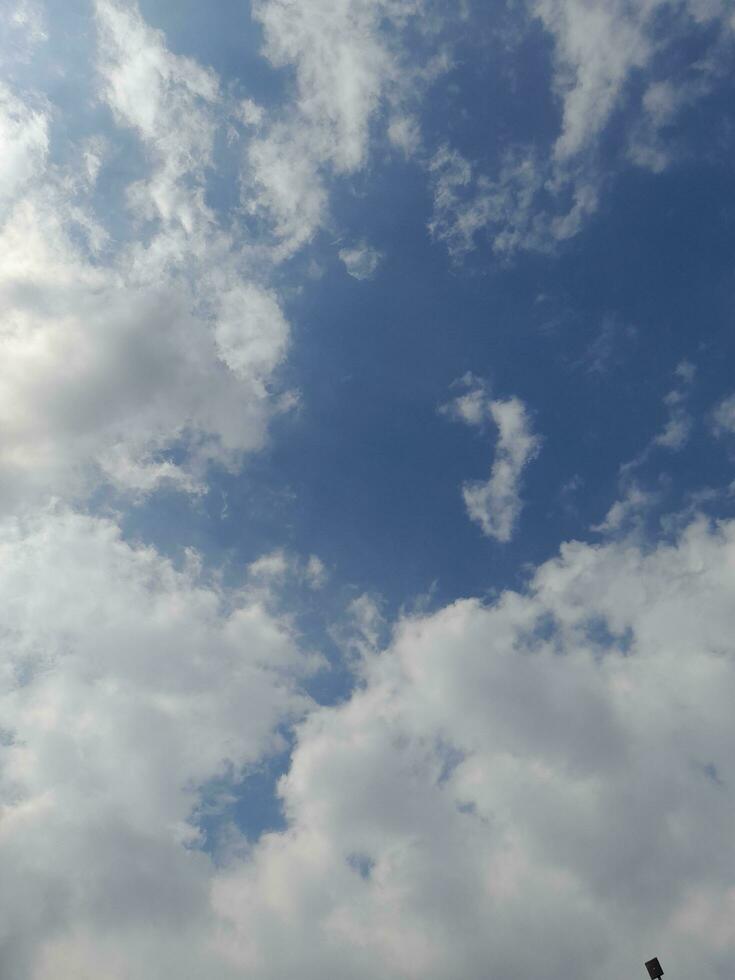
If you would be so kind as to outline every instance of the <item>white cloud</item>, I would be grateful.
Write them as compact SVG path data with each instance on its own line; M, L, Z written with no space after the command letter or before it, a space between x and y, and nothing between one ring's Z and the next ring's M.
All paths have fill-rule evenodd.
M690 390L696 376L696 366L687 360L682 360L675 368L674 373L679 382L678 386L668 392L663 401L668 411L668 418L662 431L655 437L652 444L677 452L685 446L689 439L694 423L691 414L687 408L687 402Z
M349 650L363 658L378 651L381 635L385 628L385 621L381 612L379 600L368 593L364 593L350 602L347 608L349 627L347 646Z
M144 489L157 482L156 473L195 487L209 459L234 466L242 452L261 446L272 409L265 383L284 353L289 330L274 298L259 286L231 284L218 301L220 316L212 329L196 309L199 289L209 284L201 279L192 289L180 281L141 282L125 263L108 266L90 262L72 242L63 223L69 209L54 192L40 192L19 203L0 234L0 288L5 312L0 373L0 408L5 436L0 454L7 494L33 488L74 496L86 492L102 472L123 488ZM160 453L178 445L187 457L180 465L157 470Z
M308 243L322 223L326 221L328 196L323 181L306 136L296 124L292 127L281 124L270 127L267 136L250 140L247 151L247 170L242 192L244 206L253 214L267 213L276 241L276 256L287 257Z
M608 3L580 0L537 0L532 5L533 11L554 39L556 64L555 84L562 101L561 132L554 147L554 155L558 161L567 159L579 153L599 136L619 98L623 86L631 71L646 64L651 55L652 43L646 29L652 10L659 5L657 0L645 0L634 7L617 0Z
M326 566L318 556L312 554L305 560L280 548L261 556L247 566L248 579L252 588L274 594L288 582L297 585L305 585L308 589L316 591L323 587L328 577Z
M434 238L445 242L451 254L458 259L475 247L481 234L487 237L495 253L505 257L521 250L549 251L579 232L590 215L596 213L604 186L610 177L611 163L600 161L600 142L615 112L622 107L632 108L627 155L631 162L659 171L670 165L674 157L662 134L683 107L691 106L710 92L716 79L726 71L732 57L732 25L728 5L720 0L689 0L675 13L667 0L645 0L634 5L623 0L527 0L528 21L540 22L553 42L553 69L550 83L560 109L560 130L545 154L535 146L520 145L508 147L492 173L465 158L456 150L445 144L432 156L428 167L434 194L434 215L429 227ZM655 55L667 46L678 41L697 24L712 27L707 56L699 58L684 77L656 77ZM630 82L636 73L646 73L650 80L640 103L632 104Z
M488 418L489 393L485 382L468 371L464 376L453 383L452 387L458 387L466 389L463 394L459 395L450 402L440 407L440 412L474 427L479 428L483 427Z
M524 504L520 495L523 470L538 455L542 440L533 432L528 412L522 401L515 397L504 400L491 400L483 383L469 373L459 383L468 388L467 392L442 407L442 411L474 427L481 427L489 420L497 427L498 435L494 460L488 480L467 482L461 488L469 517L480 526L484 534L504 543L510 542Z
M659 448L674 452L680 452L688 442L694 425L694 420L687 406L690 390L696 375L696 367L685 359L677 365L673 373L680 383L663 397L663 403L667 411L667 418L662 428L634 458L620 466L621 486L625 489L634 471L650 460L654 451ZM641 492L634 483L627 488L630 492L626 494L626 499L632 495L631 499L636 500L640 493L645 500L650 496ZM611 514L624 505L620 500L613 507ZM606 521L596 529L604 529L610 521L610 514ZM626 512L630 509L625 504Z
M694 380L696 376L696 366L684 358L676 367L674 373L678 377L686 384L691 384Z
M558 214L549 211L540 203L542 196L549 197L551 174L548 161L541 160L537 153L519 148L507 152L496 176L492 179L483 174L459 153L444 144L429 161L429 172L434 194L433 214L428 226L432 237L445 243L452 257L460 259L474 248L480 235L487 234L495 254L503 259L522 249L551 251L558 242L574 236L579 230L585 218L598 207L598 184L591 176L577 179L571 193L571 203L567 211Z
M248 145L243 183L243 201L252 211L269 215L274 224L278 255L288 256L310 240L319 228L329 221L326 181L328 177L346 177L364 168L370 155L370 129L386 106L393 108L391 140L407 152L415 145L416 132L407 109L425 83L448 66L441 52L425 66L416 63L407 50L402 34L409 26L419 32L429 28L429 19L422 23L426 0L317 0L305 4L269 0L256 0L252 12L264 28L266 56L274 66L292 68L295 80L295 98Z
M215 136L227 117L214 73L168 51L162 35L146 25L135 5L99 0L96 4L98 35L97 67L102 90L119 126L131 128L147 151L141 175L126 188L129 213L119 219L132 238L108 233L107 217L92 206L95 182L115 152L116 131L59 147L72 158L68 167L48 164L50 107L0 89L0 129L7 145L0 168L0 195L9 205L0 227L0 291L4 314L0 337L0 412L4 433L0 457L3 490L0 506L9 507L51 493L72 499L83 497L101 480L135 492L147 492L168 481L190 491L200 490L208 462L236 468L243 454L264 445L269 418L291 403L278 394L274 374L286 354L290 331L262 264L257 269L236 228L224 228L204 201Z
M731 900L732 725L735 523L695 520L675 541L652 546L626 538L594 546L573 541L538 569L524 592L505 592L491 605L469 599L398 621L387 649L380 650L385 624L373 599L362 595L351 606L361 685L337 707L309 707L289 679L309 668L288 630L265 610L258 591L226 592L203 578L195 555L180 572L150 549L129 547L111 522L59 511L0 525L0 601L5 612L0 652L2 851L3 965L16 980L76 980L92 976L232 980L246 970L257 978L352 976L361 980L506 974L583 980L592 957L601 978L621 976L655 952L682 970L724 975L735 954L735 939L723 913ZM217 865L197 849L189 819L202 784L233 767L249 766L279 745L279 726L306 711L288 772L279 785L289 826L243 848L224 849Z
M153 549L125 544L115 523L57 507L0 520L0 960L10 980L121 980L351 977L358 980L519 975L582 980L593 961L601 978L621 977L655 950L667 950L682 972L729 976L733 960L731 828L735 524L697 521L674 543L641 547L633 539L568 545L519 593L507 592L493 605L463 599L430 615L402 616L381 653L388 627L377 599L363 594L349 604L345 647L358 661L359 687L338 706L317 708L298 688L318 660L304 655L271 593L291 577L311 588L324 584L325 564L277 550L250 564L242 589L224 589L192 552L180 571ZM297 102L275 123L253 104L241 104L239 119L257 130L248 150L258 205L270 211L281 252L251 248L207 206L208 170L229 113L214 73L171 53L130 4L99 0L99 72L107 105L142 145L146 164L126 196L135 239L120 240L91 205L93 186L106 167L109 142L84 138L73 166L47 166L50 107L2 89L0 190L11 205L0 229L0 472L4 510L50 495L81 498L102 480L143 493L168 480L195 492L211 461L233 466L266 438L268 419L283 404L272 390L290 333L266 266L313 235L327 209L325 174L352 174L368 161L370 127L397 83L401 59L383 29L423 10L421 3L319 0L313 5L265 0L258 5L273 62L296 67ZM448 411L475 428L497 427L499 441L489 480L463 488L468 511L488 535L508 541L518 520L522 473L541 445L520 399L494 399L470 375ZM192 815L211 781L232 782L285 746L284 731L303 717L290 769L279 787L289 826L252 844L224 831L215 862L204 853ZM462 249L488 219L498 223L497 249L508 252L537 232L532 199L544 167L509 165L499 192L449 149L436 168L438 193L450 212L465 187L481 189L480 218L470 200L456 239ZM605 111L606 92L589 86L571 106L559 155L572 154L584 112ZM715 410L718 427L735 428L729 398ZM406 127L387 136L409 153L414 139ZM658 443L676 449L680 439L663 430ZM388 117L406 118L400 97Z
M218 100L218 80L212 71L203 68L192 59L174 55L167 49L163 35L146 24L135 6L115 0L95 0L98 32L98 66L103 85L103 95L121 124L133 127L152 153L155 162L152 176L130 188L131 200L143 216L181 224L188 233L211 222L212 218L203 202L202 191L205 169L212 164L212 147L217 121L209 107ZM194 189L181 187L181 181L186 175L194 179Z
M323 561L316 555L311 555L308 560L305 570L305 579L310 589L317 590L323 588L328 578L328 571Z
M674 451L679 451L687 444L693 423L690 415L682 405L683 396L678 390L674 390L666 396L664 400L669 410L669 417L663 429L654 439L654 444Z
M383 257L382 253L365 243L361 242L349 247L341 248L338 254L349 275L359 280L372 279Z
M520 494L521 476L528 463L534 459L540 448L540 439L533 433L526 408L518 398L512 398L505 400L494 400L489 405L490 414L498 429L498 440L489 480L466 483L463 487L463 496L470 518L479 524L484 534L504 543L510 540L515 530L523 505Z
M248 566L248 576L252 579L268 586L282 582L290 568L290 560L284 551L279 549L261 556Z
M246 126L257 126L261 124L264 118L265 112L262 107L250 99L243 99L240 103L236 111L238 117Z
M265 54L275 66L293 65L296 73L298 109L303 123L312 123L316 130L310 135L319 141L327 159L333 162L337 171L347 173L362 165L366 154L368 124L379 103L383 88L395 75L395 64L379 32L380 18L391 13L390 5L374 0L355 0L345 3L334 0L318 0L308 5L259 0L254 5L254 14L262 24L266 40ZM414 3L398 3L396 10L402 6L407 13Z
M645 491L634 481L626 475L622 496L612 504L602 522L591 527L592 531L608 534L623 531L628 533L640 527L641 520L647 509L656 501L656 495ZM637 465L640 460L635 460Z
M593 961L598 975L607 979L641 969L653 952L679 971L725 975L735 953L735 936L725 920L732 898L731 827L731 701L735 683L733 585L735 525L697 521L675 543L643 548L627 540L596 547L574 542L538 570L525 593L505 593L490 607L469 599L399 623L389 649L365 659L365 686L339 707L314 711L302 725L289 774L280 784L290 828L261 840L250 860L223 873L214 889L216 907L233 925L226 935L233 963L261 978L288 976L417 977L516 975L582 980Z
M267 613L257 593L225 591L202 577L196 555L178 572L152 549L127 545L113 523L58 510L0 524L0 601L4 610L0 657L0 711L2 730L0 778L0 849L4 871L0 889L2 969L15 980L100 975L227 977L229 973L207 949L211 918L208 890L214 866L198 849L198 830L189 820L200 799L199 788L216 777L230 780L284 745L281 730L309 705L296 686L310 667L287 628Z
M561 101L562 115L561 131L554 146L553 154L557 162L569 160L595 147L613 112L624 98L627 85L634 71L651 68L655 53L681 35L682 28L719 21L723 30L727 31L726 15L727 5L717 0L689 0L681 5L683 20L675 16L666 0L648 0L632 5L620 0L532 0L531 8L554 40L555 66L554 85ZM654 127L669 122L689 97L696 98L694 90L672 78L658 78L650 83L643 96L643 108ZM717 37L713 43L716 51L719 41Z
M2 159L0 159L0 218L4 215L15 196L42 173L45 167L49 143L48 133L49 117L47 109L42 106L34 108L15 96L7 86L0 81L0 142L3 147Z
M714 433L718 436L735 432L735 395L730 395L719 402L714 411Z
M400 149L406 158L412 157L419 149L421 142L420 126L416 118L410 115L400 114L393 117L390 121L387 132L389 140L396 148Z

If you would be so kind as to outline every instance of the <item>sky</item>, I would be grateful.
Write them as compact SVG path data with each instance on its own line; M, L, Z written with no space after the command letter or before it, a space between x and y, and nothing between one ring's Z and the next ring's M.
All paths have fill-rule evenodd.
M643 961L659 956L667 977L731 978L735 962L734 752L735 642L735 183L735 9L729 0L1 0L0 46L0 980L284 980L589 980L644 977Z

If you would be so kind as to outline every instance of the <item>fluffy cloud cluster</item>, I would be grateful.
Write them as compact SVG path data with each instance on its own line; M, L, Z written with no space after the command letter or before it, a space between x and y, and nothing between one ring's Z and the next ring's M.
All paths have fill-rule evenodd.
M121 130L132 130L149 156L141 177L128 185L125 219L133 233L121 241L110 234L96 204L97 183L104 178L111 137L94 136L75 145L73 164L63 169L52 161L49 131L55 109L41 99L0 89L0 128L6 149L0 167L0 295L2 302L0 409L4 438L0 456L4 507L49 492L72 499L84 495L101 479L127 490L146 491L167 480L189 490L200 489L207 462L235 466L244 452L263 445L269 417L285 403L272 395L274 374L287 349L289 329L277 300L233 230L222 227L205 202L206 179L221 114L216 78L190 60L172 55L134 7L109 0L96 3L100 91Z
M472 599L399 621L387 650L359 645L361 686L340 706L308 709L280 790L288 822L286 831L266 834L250 849L226 852L218 866L195 848L189 820L198 785L230 763L241 767L277 742L276 719L300 715L306 706L288 681L300 662L292 638L246 593L232 599L197 579L196 565L178 573L149 550L129 548L107 522L51 512L26 527L6 523L2 530L2 603L9 612L3 643L2 755L3 965L16 980L138 976L150 980L173 971L185 978L352 976L361 980L514 974L582 980L593 960L602 979L628 974L655 952L684 974L699 969L724 978L734 956L733 899L731 704L735 683L733 587L735 524L696 520L675 540L650 548L626 539L594 546L573 542L539 569L523 592L506 592L489 606Z
M522 474L527 465L535 458L541 448L541 440L533 431L527 408L519 398L513 397L505 400L489 398L485 386L470 374L458 382L469 390L442 408L442 411L473 427L482 428L490 421L497 429L498 435L494 459L489 478L485 481L474 481L463 484L462 492L468 514L481 528L484 534L504 543L510 541L516 527L523 505L520 494Z
M232 957L256 976L429 977L519 975L574 979L588 975L590 961L603 979L632 973L655 951L683 973L698 969L725 977L735 951L730 915L733 899L731 708L735 671L732 646L735 526L696 522L676 541L647 551L628 541L596 547L573 543L537 571L525 593L506 593L490 607L470 599L400 623L386 652L365 656L365 686L342 707L314 712L302 725L290 772L281 784L290 830L264 838L250 862L222 877L215 888L216 907L233 921Z
M178 571L152 549L125 544L115 523L55 509L0 525L0 592L4 618L0 648L0 861L2 865L0 949L4 977L88 977L91 962L105 977L174 975L195 978L207 976L204 935L209 919L210 860L198 851L199 833L191 820L202 786L214 777L231 778L283 746L282 727L302 713L308 703L297 686L313 664L300 652L289 631L267 612L260 591L226 591L203 576L196 554ZM193 930L188 944L181 945L181 926ZM145 965L151 943L156 959Z
M602 977L623 976L656 951L684 973L698 968L724 978L733 962L731 701L735 690L733 587L735 524L694 521L677 540L648 549L626 539L595 547L573 542L537 571L525 591L504 593L491 605L463 599L430 615L404 617L383 652L372 642L359 645L361 686L341 706L312 709L293 684L309 667L288 632L265 610L257 591L229 594L203 579L195 558L180 572L149 549L128 546L112 523L61 511L1 525L0 596L3 604L1 757L2 967L16 980L181 976L229 980L245 971L258 978L338 976L408 978L500 974L582 978L593 958ZM227 853L218 867L198 849L191 819L202 783L244 767L281 746L279 728L305 713L288 773L279 785L289 827Z

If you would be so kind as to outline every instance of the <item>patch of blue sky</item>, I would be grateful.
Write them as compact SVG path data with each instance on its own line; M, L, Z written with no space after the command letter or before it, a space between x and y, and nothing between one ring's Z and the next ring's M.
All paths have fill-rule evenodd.
M357 872L363 879L368 880L374 868L375 864L374 860L367 855L362 853L356 852L348 855L347 862L351 868Z
M199 520L202 537L217 551L231 547L247 561L280 545L319 556L358 589L383 593L392 609L437 584L436 603L518 583L519 568L554 554L560 539L588 535L590 526L600 522L617 496L620 465L636 457L666 422L665 396L675 384L674 368L685 357L699 370L687 398L698 427L679 454L660 449L642 467L638 477L659 488L662 471L673 475L666 503L673 508L692 491L727 482L731 464L725 444L711 438L706 414L731 385L730 280L732 218L720 208L727 175L706 183L683 172L655 177L635 172L620 180L610 199L604 231L596 222L556 258L523 257L511 269L476 277L447 270L440 248L426 243L418 193L406 178L402 199L395 172L379 207L367 209L361 227L378 248L392 244L376 279L363 283L350 278L336 261L290 305L295 334L285 379L302 390L302 410L275 422L270 446L246 463L241 474L213 473L209 495L186 525L190 534ZM494 452L494 438L458 426L436 413L453 380L470 370L489 379L496 395L520 394L534 412L545 446L527 471L523 493L527 503L517 535L508 547L481 538L464 513L459 489L463 480L485 477ZM597 366L588 354L612 315L614 325L610 351ZM156 518L146 521L150 528L171 511L169 499L146 504Z
M239 776L231 772L198 788L199 801L190 817L190 822L198 831L201 836L197 846L207 853L215 855L226 837L228 827L234 824L250 844L255 843L264 833L282 831L287 824L277 787L279 778L288 767L290 756L289 748L259 763L257 767Z
M288 69L276 69L262 56L263 34L261 26L251 15L250 5L239 0L220 0L215 4L203 4L196 0L181 0L175 4L162 0L140 0L140 10L147 24L164 32L168 48L175 54L195 59L199 63L216 71L222 83L223 90L230 92L234 97L248 98L267 108L280 105L290 78Z
M601 617L591 617L584 625L586 639L598 649L602 655L611 652L617 652L623 655L627 655L631 652L634 642L633 632L629 627L620 633L612 630L608 621Z
M519 29L518 14L483 4L484 9L475 11L472 32L462 31L454 49L456 53L448 71L436 80L422 108L422 126L429 146L437 146L447 141L467 158L486 166L500 163L509 146L531 143L537 151L549 150L557 135L561 119L560 105L549 84L552 73L553 48L551 38L536 20Z

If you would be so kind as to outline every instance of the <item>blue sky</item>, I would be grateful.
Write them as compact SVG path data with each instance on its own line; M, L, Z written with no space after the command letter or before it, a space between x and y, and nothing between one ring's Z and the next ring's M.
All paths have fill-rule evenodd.
M435 0L10 0L0 35L0 310L0 608L5 609L0 636L0 956L11 980L285 977L563 977L631 975L656 953L669 974L732 975L735 854L732 849L735 538L733 75L735 12L727 0L540 0L446 3Z

